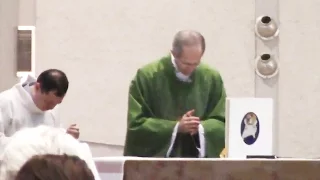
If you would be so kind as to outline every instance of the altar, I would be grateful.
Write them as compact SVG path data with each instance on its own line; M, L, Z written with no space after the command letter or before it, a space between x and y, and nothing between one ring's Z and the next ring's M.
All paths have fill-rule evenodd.
M131 157L127 158L123 157L108 157L104 158L95 158L96 165L101 178L101 180L320 180L320 160L312 159L231 159L187 159L175 158L171 159L165 158L137 158Z
M108 157L94 158L98 173L102 180L320 180L320 159L309 159L279 158L275 157L277 147L276 141L276 124L273 117L273 100L269 98L227 98L226 109L226 147L221 153L221 158L216 158L212 159L208 158L201 159L197 158L190 159L182 158L149 158L127 157ZM255 157L254 159L247 158L248 156ZM273 157L273 159L267 159Z

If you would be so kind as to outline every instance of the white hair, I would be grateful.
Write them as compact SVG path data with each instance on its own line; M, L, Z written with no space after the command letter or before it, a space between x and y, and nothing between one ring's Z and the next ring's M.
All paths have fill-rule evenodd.
M35 155L53 154L58 155L66 154L69 155L75 155L84 160L95 175L96 170L91 156L91 152L88 153L83 151L84 148L79 141L75 139L70 135L60 128L56 128L47 126L39 126L34 128L26 128L19 131L15 133L12 137L10 141L6 146L3 153L0 158L2 162L0 169L0 180L10 180L14 178L20 169L24 164L28 160Z

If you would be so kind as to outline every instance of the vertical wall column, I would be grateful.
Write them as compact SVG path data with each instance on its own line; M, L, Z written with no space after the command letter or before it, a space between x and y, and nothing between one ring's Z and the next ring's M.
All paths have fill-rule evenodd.
M18 20L19 26L35 26L36 24L36 0L19 0L19 18Z
M274 101L274 117L273 121L274 127L274 135L273 139L274 145L274 151L277 156L278 152L279 152L278 147L279 146L278 139L278 93L279 71L279 40L278 36L279 32L279 9L278 0L256 0L255 3L256 3L255 8L256 9L255 16L256 20L255 27L256 38L255 39L256 48L255 50L256 54L255 65L255 97L268 98L272 98Z
M16 58L17 64L16 75L20 78L21 78L29 74L33 75L34 77L35 73L35 35L36 13L36 0L19 0L19 23L17 29L18 29L17 36L18 37L17 42L17 60Z
M0 91L2 91L9 88L18 81L17 74L17 53L18 45L17 47L18 33L17 35L18 26L35 26L36 20L36 0L0 0L0 53Z
M16 35L19 18L19 0L0 0L0 57L0 91L7 89L17 82L16 71L16 57L17 33Z

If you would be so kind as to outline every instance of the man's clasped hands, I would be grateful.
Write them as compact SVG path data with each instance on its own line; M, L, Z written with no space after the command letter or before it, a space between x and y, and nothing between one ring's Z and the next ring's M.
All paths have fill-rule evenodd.
M195 110L193 109L184 114L180 120L179 119L179 123L178 132L184 133L188 133L192 135L198 133L198 127L200 123L200 118L195 116L194 115Z

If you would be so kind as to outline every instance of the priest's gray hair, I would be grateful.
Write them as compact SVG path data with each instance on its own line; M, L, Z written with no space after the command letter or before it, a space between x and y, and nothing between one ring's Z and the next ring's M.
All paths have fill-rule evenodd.
M204 53L206 44L205 41L205 39L201 33L193 30L184 30L177 32L174 37L174 39L172 45L172 51L176 53L178 55L176 56L181 56L183 52L183 47L186 46L190 46L201 45L202 53Z
M44 154L62 155L64 154L77 156L86 162L88 166L91 170L95 176L95 179L99 179L97 171L93 161L92 156L90 151L86 150L81 143L70 135L66 133L66 131L60 128L56 128L47 126L40 126L33 128L26 128L19 131L14 134L9 141L0 157L1 164L0 169L0 180L13 180L22 166L30 159L35 155L46 155Z

